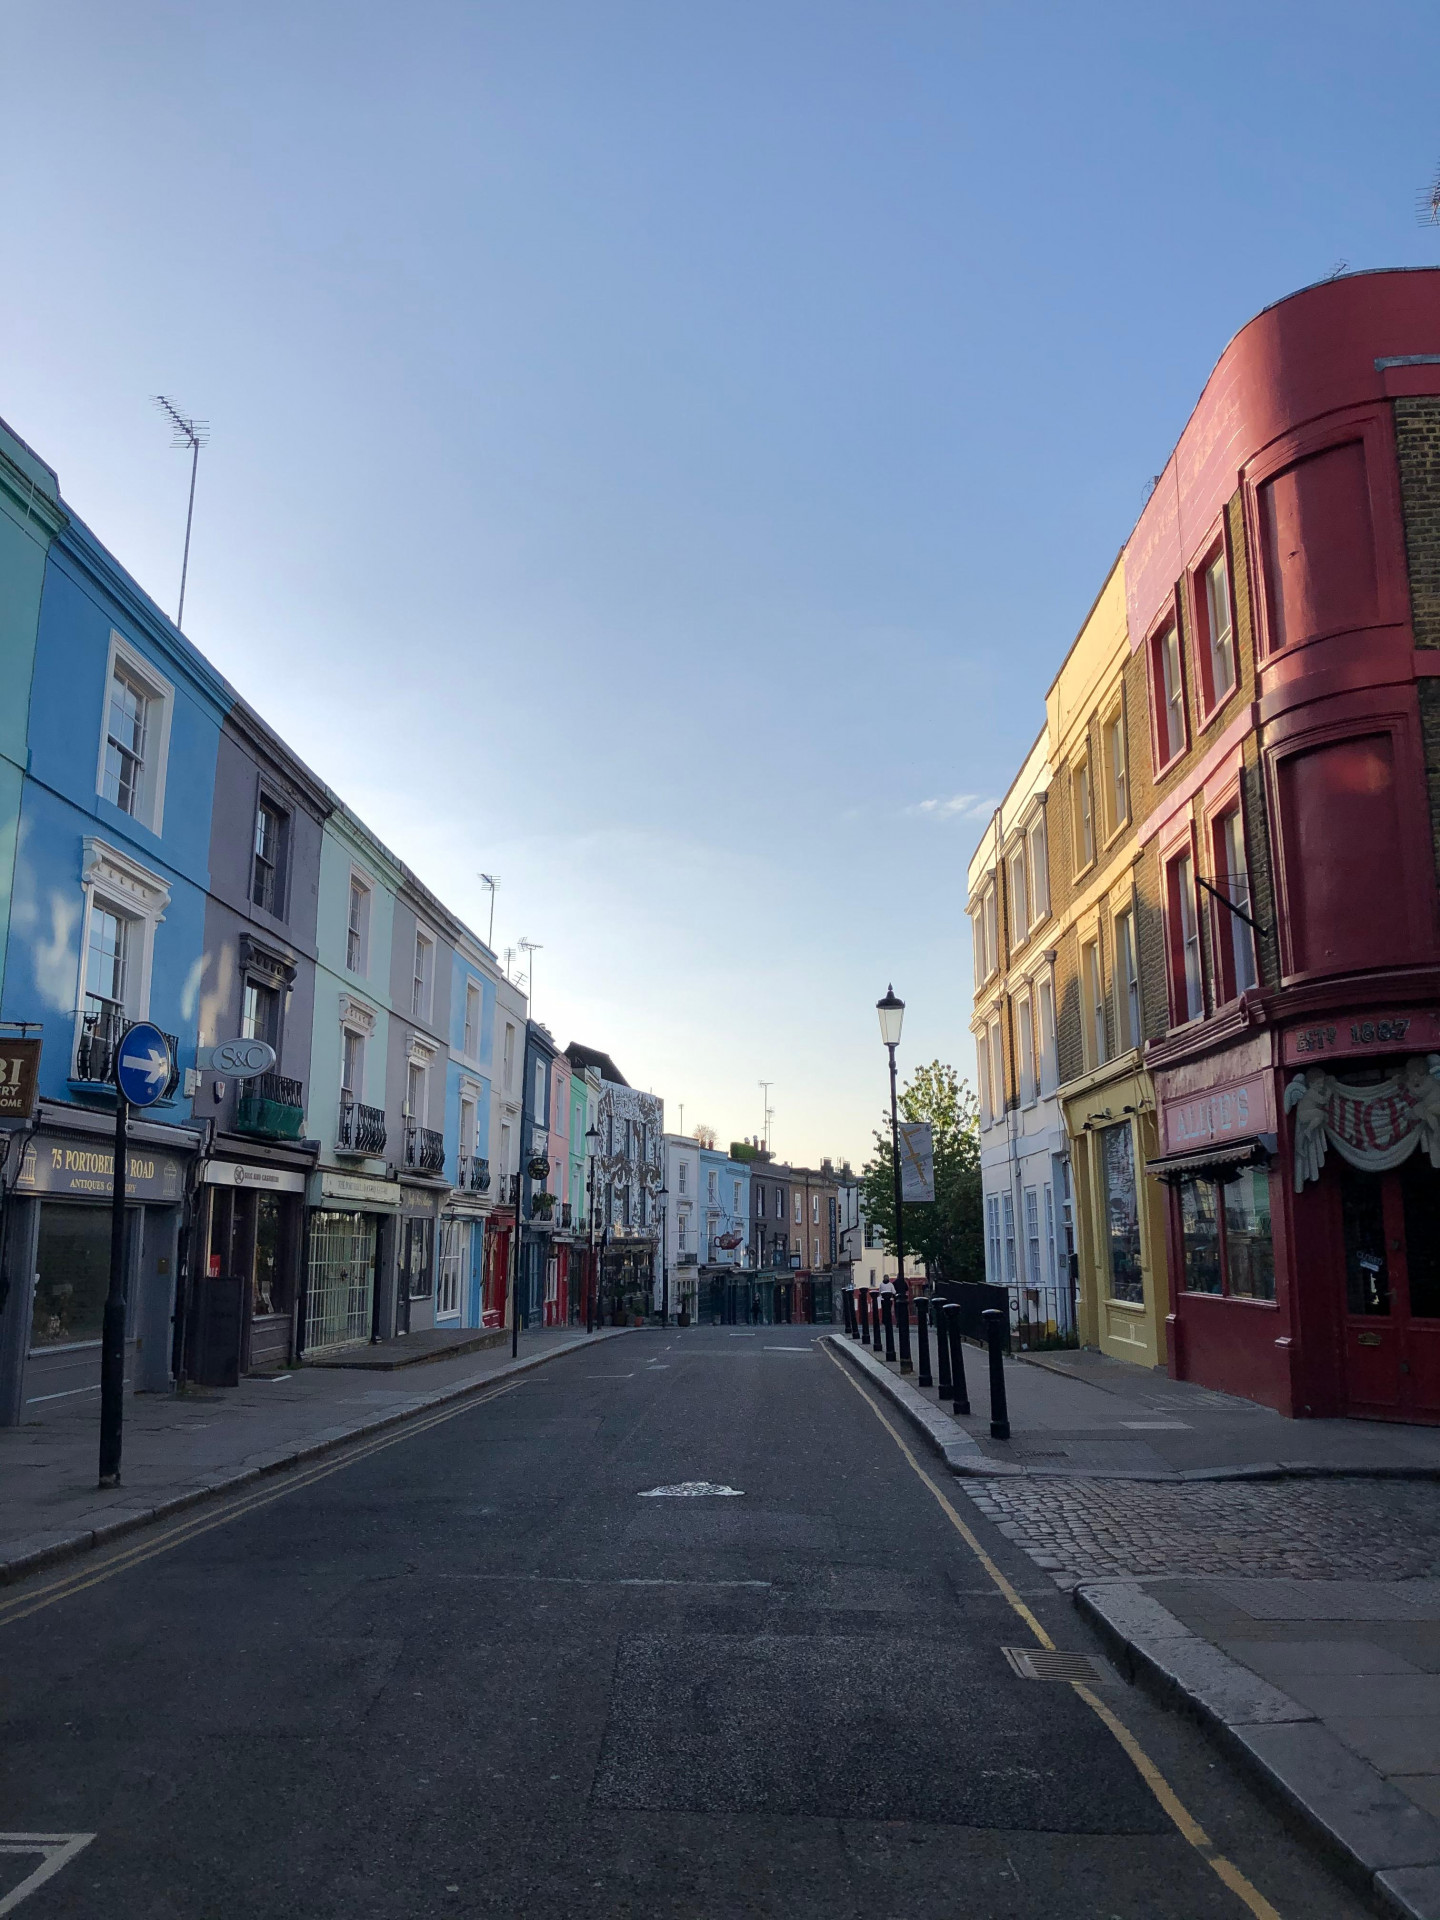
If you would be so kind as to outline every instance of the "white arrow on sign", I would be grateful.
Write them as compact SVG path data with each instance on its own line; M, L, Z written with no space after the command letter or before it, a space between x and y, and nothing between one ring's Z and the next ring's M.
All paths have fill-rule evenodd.
M148 1054L127 1053L121 1058L124 1068L132 1071L139 1070L152 1086L168 1077L170 1070L170 1062L167 1054L156 1050L152 1047Z

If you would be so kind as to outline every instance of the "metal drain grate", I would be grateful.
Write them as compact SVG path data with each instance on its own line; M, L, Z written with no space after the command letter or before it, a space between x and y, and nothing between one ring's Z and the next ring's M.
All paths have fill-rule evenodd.
M1061 1650L1003 1647L1002 1651L1012 1670L1022 1679L1085 1684L1089 1685L1104 1684L1110 1678L1096 1662L1083 1654Z

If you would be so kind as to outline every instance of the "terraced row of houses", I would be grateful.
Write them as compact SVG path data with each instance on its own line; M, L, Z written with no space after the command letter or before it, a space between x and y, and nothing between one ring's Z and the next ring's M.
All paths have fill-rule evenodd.
M0 1130L0 1416L8 1424L97 1390L101 1312L108 1281L115 1049L128 1023L148 1018L168 1035L173 1073L161 1102L132 1119L127 1185L128 1384L156 1391L181 1376L215 1381L433 1327L502 1328L511 1306L527 1325L620 1307L602 1296L602 1257L634 1268L659 1245L645 1197L658 1182L661 1103L631 1093L603 1054L557 1046L488 946L314 774L167 618L64 501L54 471L0 425L0 1035L41 1042L37 1098L21 1122ZM215 1049L242 1037L274 1048L273 1070L241 1080L215 1065ZM638 1101L651 1107L648 1137L617 1116ZM605 1216L592 1236L591 1195Z
M1043 729L984 834L969 867L988 1279L1011 1287L1019 1313L1117 1356L1259 1400L1285 1412L1440 1421L1440 282L1440 272L1349 275L1300 292L1258 315L1230 342L1047 693Z

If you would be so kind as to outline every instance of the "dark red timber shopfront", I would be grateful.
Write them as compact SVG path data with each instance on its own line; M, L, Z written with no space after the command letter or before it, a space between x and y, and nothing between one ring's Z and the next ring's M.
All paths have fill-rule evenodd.
M1360 274L1303 291L1257 317L1228 346L1126 553L1132 627L1159 594L1173 594L1188 640L1195 748L1185 779L1167 791L1140 833L1158 848L1161 952L1176 952L1193 928L1192 985L1145 1053L1158 1107L1160 1151L1147 1170L1168 1189L1170 1371L1299 1414L1440 1422L1440 376L1440 271ZM1236 599L1236 641L1253 654L1240 678L1252 697L1205 736L1204 606L1186 593L1219 516ZM1169 894L1193 874L1195 909L1181 914Z

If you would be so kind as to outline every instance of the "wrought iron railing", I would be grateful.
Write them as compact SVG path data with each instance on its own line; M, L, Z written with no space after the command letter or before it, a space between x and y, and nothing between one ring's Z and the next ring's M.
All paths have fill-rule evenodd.
M384 1111L365 1105L342 1091L337 1131L337 1150L369 1156L383 1155L387 1137Z
M81 1013L74 1065L74 1080L88 1084L113 1086L116 1051L127 1027L134 1021L118 1003L91 997ZM170 1074L162 1098L169 1098L178 1083L178 1037L165 1034L171 1065Z
M573 1212L572 1203L562 1203L560 1210L561 1217L559 1223L562 1230L571 1230L573 1222Z
M237 1131L277 1139L297 1139L302 1131L304 1116L304 1089L301 1081L271 1071L241 1083L234 1124Z
M518 1173L509 1176L504 1187L505 1199L504 1203L513 1206L518 1206L520 1194L520 1177Z
M457 1173L457 1187L463 1191L479 1193L489 1192L491 1183L490 1164L487 1158L471 1155L462 1154L458 1156Z
M414 1119L407 1117L405 1123L405 1164L412 1169L428 1173L443 1173L445 1159L444 1138L442 1132L420 1126Z
M555 1208L555 1197L543 1189L532 1193L531 1197L530 1212L533 1219L547 1221L552 1219Z

